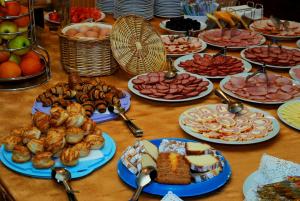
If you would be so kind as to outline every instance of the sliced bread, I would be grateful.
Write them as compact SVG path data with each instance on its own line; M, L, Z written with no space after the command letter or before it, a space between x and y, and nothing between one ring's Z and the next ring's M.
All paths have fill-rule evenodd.
M143 153L147 153L155 160L157 160L158 156L158 148L153 144L149 141L147 140L143 140L141 141L145 150L144 152L143 150Z
M194 155L209 154L214 153L214 151L210 145L202 143L194 142L187 142L186 145L186 151L187 155Z
M191 170L193 170L197 172L204 172L213 170L221 166L221 164L218 158L212 155L208 154L204 155L191 155L185 156L185 157L190 164L191 168Z
M156 163L152 157L148 154L147 153L143 153L141 159L141 164L142 168L149 166L155 167L155 168L157 167Z

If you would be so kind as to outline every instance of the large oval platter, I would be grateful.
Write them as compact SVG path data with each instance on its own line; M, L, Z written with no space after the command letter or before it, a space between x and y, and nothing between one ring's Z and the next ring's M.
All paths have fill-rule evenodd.
M231 169L228 161L224 159L224 164L223 171L218 175L208 180L203 182L193 183L186 185L175 185L161 184L156 182L152 182L143 189L143 192L156 195L162 196L166 195L170 191L171 191L178 196L181 197L197 196L209 193L214 191L226 184L229 179L231 175ZM132 174L122 163L120 159L117 166L118 170L118 174L122 181L133 188L137 188L136 183L136 175ZM178 138L168 138L166 139L187 142L192 142L193 140L184 139ZM149 140L158 147L162 139ZM218 152L220 155L222 153Z
M221 144L240 145L253 144L263 142L269 140L273 138L279 133L280 127L280 126L278 122L275 118L265 111L250 107L246 106L250 112L263 114L265 118L269 119L272 123L272 130L267 133L264 137L251 139L246 141L244 140L238 140L234 141L219 139L209 138L205 136L204 136L198 132L193 131L191 128L183 123L186 117L185 113L195 110L197 108L193 108L189 109L181 114L179 118L179 124L182 129L188 134L198 139L210 142ZM199 106L199 108L202 107L208 108L212 110L215 110L217 105L221 105L219 104L210 104L212 105Z
M281 121L282 121L289 126L290 126L298 130L300 130L300 100L293 100L289 101L280 106L277 111L277 114Z
M179 66L180 62L184 62L184 61L193 59L193 54L189 54L189 55L182 56L175 60L174 65L176 69L182 72L189 72L184 69L184 68ZM243 63L244 73L249 72L251 71L252 67L250 63L237 57L231 56L231 57L239 60ZM225 77L228 75L224 76L212 76L201 74L197 74L195 75L200 75L207 78L212 79L220 79ZM203 56L208 53L201 53L198 55ZM214 55L212 54L207 54L210 55Z
M235 94L231 91L226 89L224 86L230 79L233 76L226 76L222 81L221 79L220 86L221 90L228 95L235 98L240 100L249 102L253 103L266 104L271 104L269 105L276 104L281 104L287 101L265 101L255 100L244 98ZM240 74L233 75L236 76L247 77L250 73L242 73ZM293 85L299 85L300 87L300 82L295 81L291 79L290 80L292 81ZM297 96L296 98L298 98Z
M131 91L138 96L142 97L143 98L155 101L168 102L182 102L194 100L202 98L206 96L212 92L213 88L214 87L212 82L206 78L202 76L187 73L193 76L209 83L207 87L207 90L202 92L196 96L187 98L179 99L173 99L173 100L161 98L157 98L145 95L141 93L136 89L135 90L134 85L132 81L138 77L139 75L132 78L128 81L128 87L130 91ZM179 74L183 74L185 72L176 72ZM147 75L147 73L143 74L140 74L143 75Z
M66 167L70 172L72 178L79 178L87 175L104 165L110 161L114 155L116 151L116 145L113 139L107 134L103 132L103 136L105 140L104 146L98 150L91 150L90 154L86 157L79 159L79 163L75 166L71 167ZM0 152L0 159L3 164L8 168L23 175L38 178L47 179L51 179L51 169L38 169L34 168L31 161L23 163L16 163L12 161L12 153L5 150L3 145ZM63 167L63 166L57 157L55 160L55 167Z

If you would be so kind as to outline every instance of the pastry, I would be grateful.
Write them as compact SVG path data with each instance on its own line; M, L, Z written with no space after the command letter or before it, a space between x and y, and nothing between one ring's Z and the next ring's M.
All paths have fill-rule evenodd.
M215 153L215 151L210 145L202 143L194 142L187 142L186 145L186 151L187 155L196 155L207 154L211 154Z
M57 107L52 107L52 109L50 111L50 122L51 126L56 127L58 127L62 125L67 119L69 115L63 108L56 106Z
M89 134L91 135L87 135L84 140L86 142L89 144L90 144L91 148L91 149L96 150L97 150L103 147L105 141L102 135L101 135Z
M49 130L46 137L45 143L46 151L49 151L53 153L55 157L59 156L66 143L65 136L64 138L64 133L62 133L60 129L56 129L58 130Z
M106 111L107 106L107 102L104 100L96 100L95 102L95 106L97 110L101 113L105 113Z
M93 114L95 110L95 106L93 101L91 101L87 100L89 101L85 101L82 103L82 107L86 110L85 111L86 116L91 117Z
M157 168L155 167L157 167L156 162L149 154L145 153L143 153L141 157L141 167L144 168L150 166Z
M96 126L92 134L97 135L103 136L102 135L102 128L101 130L100 125L96 125Z
M33 115L33 123L40 131L41 129L41 132L45 133L50 127L50 116L42 112L38 111Z
M50 152L41 152L32 157L32 163L34 167L40 169L44 169L51 168L55 163L53 159L52 158L52 153Z
M82 128L85 132L87 134L92 133L95 129L96 125L96 121L95 123L92 119L89 118L86 118L84 124L83 122Z
M185 146L185 142L173 140L163 139L159 146L159 152L164 153L169 153L173 152L183 155L187 154L186 153Z
M160 153L157 160L157 176L156 181L160 183L169 184L190 184L191 182L190 168L189 163L185 160L184 156L181 155L177 153L171 152L173 153Z
M39 139L41 134L41 131L36 127L30 127L26 129L25 130L23 134L23 142L24 144L28 143L31 139Z
M66 139L67 143L74 144L78 143L79 142L83 139L84 135L84 131L82 129L74 127L70 128L69 127L66 131Z
M6 137L4 141L4 144L5 150L10 151L12 151L16 145L18 145L22 143L22 138L20 136L16 136L10 135Z
M26 145L29 150L34 154L36 154L40 152L43 152L44 150L44 141L42 140L36 139L32 139L26 144L28 145Z
M193 170L197 172L204 172L213 170L221 166L220 160L215 156L213 155L207 154L205 155L193 155L185 156L186 160L190 163L191 167L191 170Z
M69 114L69 116L65 123L66 127L76 127L78 128L82 126L85 120L85 116L81 114L77 113L71 113L73 114Z
M69 114L81 114L85 116L85 111L83 107L78 103L74 102L72 102L72 103L68 105L66 109Z
M73 166L77 165L79 157L80 157L80 154L78 150L70 147L71 148L67 148L63 150L60 156L60 160L63 165L69 166Z
M10 135L16 136L23 137L23 135L26 129L24 128L15 128L17 129L12 129L10 133Z
M30 160L31 158L31 154L28 148L24 146L20 145L16 145L15 147L14 145L14 148L12 152L12 160L17 163L23 163Z
M85 142L79 142L81 143L77 143L73 148L78 150L80 154L80 157L84 157L89 155L90 151L90 149L91 145L89 143Z

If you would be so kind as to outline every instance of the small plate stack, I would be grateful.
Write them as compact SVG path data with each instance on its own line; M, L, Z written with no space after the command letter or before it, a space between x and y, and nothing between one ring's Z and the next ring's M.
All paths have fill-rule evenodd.
M99 8L102 12L107 13L113 13L114 7L114 0L97 0L96 3L97 8Z
M114 18L118 18L118 17L127 15L131 14L141 16L148 20L153 18L154 12L154 8L153 10L154 4L154 0L142 0L144 1L138 0L114 0Z
M155 16L169 18L178 17L182 15L182 10L180 2L180 0L155 0L154 9L154 14Z

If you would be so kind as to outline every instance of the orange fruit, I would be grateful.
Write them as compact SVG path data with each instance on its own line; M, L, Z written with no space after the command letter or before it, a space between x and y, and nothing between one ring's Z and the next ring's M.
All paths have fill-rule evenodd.
M13 78L21 76L21 72L22 73L20 68L19 65L14 62L8 61L4 62L0 65L0 78Z
M18 27L25 27L29 25L30 21L30 19L28 15L26 16L24 16L19 18L15 20L14 21ZM20 7L20 15L23 14L27 14L28 12L28 8L22 5Z
M30 57L26 58L25 58L21 60L20 65L23 75L31 75L36 74L42 71L43 67L42 63L40 61Z
M23 59L28 58L32 58L38 61L40 61L40 56L32 50L31 50L28 52L22 57Z

